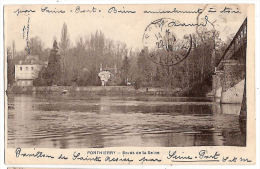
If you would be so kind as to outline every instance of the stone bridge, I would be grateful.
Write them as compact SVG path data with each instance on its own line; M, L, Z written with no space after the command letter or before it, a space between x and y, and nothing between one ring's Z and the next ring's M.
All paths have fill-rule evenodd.
M219 61L216 65L215 71L212 76L212 94L214 95L215 101L223 104L232 103L236 103L241 104L241 109L240 113L241 119L246 119L246 60L247 38L247 18L244 21L231 42L225 51L223 55Z

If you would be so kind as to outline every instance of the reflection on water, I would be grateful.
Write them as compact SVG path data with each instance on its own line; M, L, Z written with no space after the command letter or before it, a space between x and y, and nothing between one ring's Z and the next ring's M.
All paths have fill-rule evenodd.
M236 146L245 146L246 134L241 129L239 125L239 119L240 105L230 104L223 105L217 104L206 98L185 98L144 96L140 97L112 96L82 96L78 95L74 96L40 95L15 95L8 97L8 146L13 147L70 148L104 147L137 146L144 146L148 147L157 146L167 147L182 146L217 146L221 145Z

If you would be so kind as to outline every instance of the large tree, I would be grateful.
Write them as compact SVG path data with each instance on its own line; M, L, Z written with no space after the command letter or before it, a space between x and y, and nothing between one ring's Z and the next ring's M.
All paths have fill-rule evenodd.
M14 83L15 79L15 69L13 59L13 55L11 51L11 49L9 46L7 49L7 81L8 85L12 85Z
M64 23L61 31L61 37L59 45L61 53L67 50L68 50L68 49L70 46L70 41L68 31L67 25L68 24Z
M153 66L155 66L155 64L151 62L151 61L148 57L149 52L147 48L146 48L142 50L138 56L137 61L138 71L139 69L138 73L137 78L136 76L138 82L143 84L145 86L150 86L153 76Z
M121 78L122 80L121 84L123 85L127 85L129 73L130 65L129 60L127 56L128 55L126 55L123 60L121 70Z
M61 73L60 56L58 52L59 47L58 49L57 41L55 40L54 39L53 47L50 53L49 60L47 68L48 73L48 77L47 82L48 80L48 85L56 85L60 82L61 74Z
M28 50L28 54L38 56L40 60L45 60L47 59L45 55L44 54L44 44L41 39L37 36L35 37L30 38L29 43L29 50L27 49Z
M64 84L67 83L68 80L67 75L69 70L68 69L69 63L70 65L69 54L69 49L71 44L70 41L68 31L67 25L68 24L64 23L61 32L61 36L59 44L61 59L61 70L63 82Z

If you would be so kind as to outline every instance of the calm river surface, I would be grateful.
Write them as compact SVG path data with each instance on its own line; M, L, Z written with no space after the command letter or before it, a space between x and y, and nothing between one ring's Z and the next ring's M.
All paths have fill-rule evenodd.
M126 96L108 96L52 95L48 95L8 95L8 147L16 147L61 148L77 148L100 147L142 146L150 147L157 146L169 147L180 146L208 146L212 145L217 146L223 145L232 146L245 146L245 134L239 124L239 117L240 105L232 104L219 105L206 98L192 98L143 96L138 97Z

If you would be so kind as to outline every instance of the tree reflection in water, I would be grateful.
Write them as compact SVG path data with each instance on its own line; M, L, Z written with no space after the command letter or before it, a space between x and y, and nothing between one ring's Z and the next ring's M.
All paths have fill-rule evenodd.
M108 147L133 146L144 146L151 147L156 146L160 147L189 146L245 146L246 138L245 127L240 125L239 120L240 105L217 104L206 98L184 98L144 96L140 97L112 96L88 96L84 95L72 96L68 95L64 96L56 95L14 95L8 97L8 105L10 105L8 112L8 147L15 147L66 148Z

